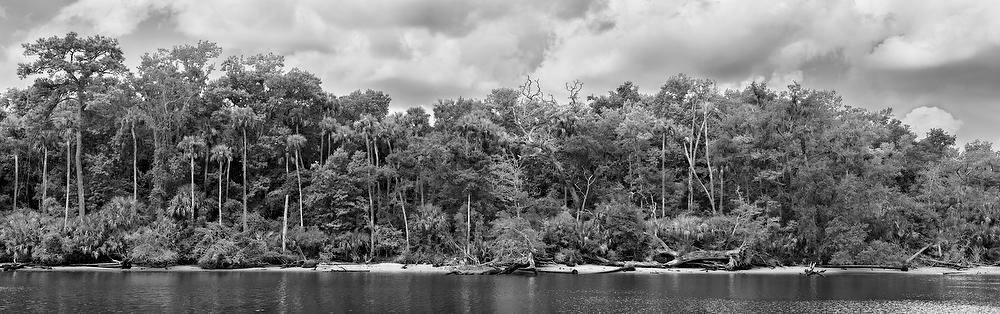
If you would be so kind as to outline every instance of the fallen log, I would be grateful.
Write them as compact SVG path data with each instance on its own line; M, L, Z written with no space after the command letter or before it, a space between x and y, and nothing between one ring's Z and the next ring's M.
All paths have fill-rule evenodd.
M609 266L625 267L630 266L640 268L670 268L666 264L653 261L654 262L646 262L628 261L623 262L612 262L606 265Z
M94 263L74 264L68 265L74 267L93 267L99 268L122 269L128 269L130 265L126 263L118 262L110 262L106 263Z
M601 274L614 273L621 272L636 271L635 267L631 266L623 266L625 267L621 267L614 269L605 271L593 272L593 274Z
M516 263L506 267L501 271L496 274L504 275L511 274L517 271L529 271L535 274L537 274L535 267L530 263Z
M336 265L326 265L324 266L329 266L328 272L370 272L370 269L349 269L342 266ZM318 264L317 267L318 269Z
M849 265L827 264L823 265L816 265L816 267L825 268L855 269L888 269L904 271L908 271L908 266L879 265Z
M0 268L2 268L2 271L6 272L7 271L14 271L28 266L28 264L20 263L8 263L6 264L0 264Z
M939 260L925 257L919 257L923 260L932 263L932 266L942 266L952 268L958 270L962 270L967 269L972 267L956 263L952 262L944 261Z
M536 272L543 273L567 274L571 274L575 275L580 273L577 269L565 267L543 267L545 266L538 268L537 267Z
M582 258L586 261L590 262L597 265L603 265L616 266L612 264L616 263L614 262L596 255L586 254L587 255L582 255Z
M811 263L809 268L805 269L804 273L807 277L817 275L821 277L826 277L822 274L824 273L827 271L825 270L820 270L818 271L815 269L816 265L815 263Z
M905 264L910 265L913 260L919 256L929 248L933 246L932 244L929 244L919 250L905 261Z
M739 255L741 251L739 248L735 250L721 251L696 251L683 254L665 264L666 266L673 267L699 266L709 262L719 262L730 263L735 257Z
M342 269L331 269L327 271L330 272L359 272L366 273L371 271L367 269L358 269L354 270Z

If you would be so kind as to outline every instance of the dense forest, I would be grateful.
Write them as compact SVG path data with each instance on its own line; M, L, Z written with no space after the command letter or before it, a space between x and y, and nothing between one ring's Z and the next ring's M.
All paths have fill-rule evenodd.
M756 82L737 90L720 90L713 81L675 74L652 94L644 94L630 81L603 95L581 96L582 82L569 82L559 91L542 90L538 81L528 77L520 86L496 89L481 98L445 99L401 112L390 112L390 94L364 89L340 96L324 91L319 78L305 70L285 67L282 55L268 54L222 58L219 46L208 41L145 53L134 70L124 66L124 54L115 38L69 34L23 44L26 61L15 70L31 86L6 90L0 99L0 260L55 265L113 260L153 266L196 264L208 268L234 268L302 260L452 264L517 263L532 260L577 264L616 261L666 261L694 252L731 252L742 265L837 264L902 264L917 252L935 260L971 264L1000 263L1000 159L989 142L975 141L956 148L956 138L939 129L916 135L887 110L873 111L847 106L836 93L794 84L780 89Z

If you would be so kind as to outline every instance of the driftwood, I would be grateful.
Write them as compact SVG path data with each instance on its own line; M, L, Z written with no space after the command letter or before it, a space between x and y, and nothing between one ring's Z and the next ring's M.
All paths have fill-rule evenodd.
M581 256L584 260L589 262L593 264L602 265L609 265L613 266L614 262L599 256L594 255L590 254L585 254Z
M715 269L720 263L727 265L728 268L735 268L735 257L741 253L741 249L734 249L736 250L720 251L696 251L683 254L679 256L675 259L668 262L664 265L671 267L703 267L708 266Z
M72 264L68 266L77 267L95 267L99 268L122 269L129 269L131 266L131 264L127 262L110 262L108 263L100 263L78 264Z
M827 272L825 271L827 270L821 270L817 271L815 268L816 264L812 263L809 268L805 269L804 274L807 276L812 276L817 275L821 277L824 277L823 273Z
M932 266L942 266L952 268L958 270L962 270L966 269L971 268L969 265L965 265L952 262L944 261L939 260L925 257L919 257L925 261L931 263Z
M908 271L910 269L906 266L882 265L848 265L830 264L825 265L817 265L817 267L826 268L854 269L888 269L904 271Z
M21 263L9 263L7 264L0 264L0 268L2 268L2 271L6 272L7 271L14 271L28 266L27 264Z
M330 267L327 272L370 272L370 270L368 269L348 269L338 265L330 265Z
M913 260L919 256L929 248L933 246L932 244L929 244L927 245L918 251L910 257L905 261L905 264L910 265Z
M625 267L620 267L615 269L604 271L594 272L591 274L603 274L612 273L623 272L634 271L637 269L633 266L623 266Z
M445 274L447 275L501 275L526 274L537 275L538 271L533 260L526 263L515 263L503 266L494 265L476 269L455 269Z
M534 263L516 263L506 267L502 270L495 274L504 275L512 274L518 271L526 272L530 272L534 275L537 275L537 271L535 267Z
M536 272L543 273L567 274L571 274L575 275L580 273L578 270L574 268L568 267L562 268L564 267L555 268L555 269L548 267L544 267L536 269Z

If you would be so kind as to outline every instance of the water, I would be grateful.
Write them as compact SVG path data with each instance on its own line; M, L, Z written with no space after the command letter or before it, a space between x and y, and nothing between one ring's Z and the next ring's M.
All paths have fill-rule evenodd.
M1000 276L961 276L882 274L829 275L825 277L807 277L800 275L735 274L675 274L643 275L637 274L508 276L453 276L422 274L404 274L284 272L0 272L0 313L55 312L172 312L369 312L479 313L490 312L519 313L578 312L627 313L658 312L742 312L820 312L824 313L949 312L1000 312Z

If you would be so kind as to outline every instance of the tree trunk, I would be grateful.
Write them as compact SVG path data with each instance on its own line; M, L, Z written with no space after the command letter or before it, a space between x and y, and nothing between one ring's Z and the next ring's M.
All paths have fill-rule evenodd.
M369 170L369 174L372 178L368 184L369 206L369 216L370 238L370 258L374 258L375 253L374 250L374 238L375 215L374 194L371 181L375 181L374 176ZM366 150L370 165L374 166L374 161L372 155L371 144L367 133L365 133Z
M39 205L39 209L44 212L48 212L45 207L45 203L47 196L47 182L48 184L47 175L47 164L48 154L47 147L43 145L43 160L42 183L42 197Z
M190 156L190 187L191 212L191 218L193 222L196 216L195 211L196 213L195 204L195 185L194 181L195 169L194 165L195 161L194 157L196 152L192 152Z
M242 131L243 141L242 158L243 156L242 169L243 174L242 181L242 185L243 193L242 198L243 202L243 213L242 217L243 231L247 231L248 227L247 217L248 213L247 206L247 186L248 182L247 177L247 144L246 127L244 127Z
M666 182L665 165L665 137L666 131L661 136L661 166L660 164L661 172L661 205L660 207L661 211L660 216L665 217Z
M135 133L134 122L132 122L131 127L131 133L133 141L133 161L132 159L133 167L133 201L136 202L137 200L137 152L137 138Z
M719 193L719 211L725 214L724 207L725 202L724 197L724 177L725 167L721 167L723 168L720 168L719 177L720 184Z
M288 212L289 200L289 196L286 192L284 200L284 205L282 225L282 253L286 252L287 231L288 227Z
M223 167L224 163L221 159L219 162L219 176L218 189L219 187L218 194L218 217L219 225L222 226L223 224L223 220L222 216L223 216L222 210L223 206L223 194L222 189L223 171L224 171Z
M19 187L18 183L19 179L19 156L16 152L14 155L14 170L15 174L14 178L13 191L13 199L12 210L17 210L18 191Z
M471 191L467 198L467 228L466 255L467 259L471 257Z
M225 196L224 198L228 200L229 199L231 170L231 158L227 157L226 161L226 165L224 178L225 182Z
M79 218L82 219L85 214L85 200L84 185L82 161L82 152L83 148L82 141L82 129L84 125L83 115L84 103L83 93L82 88L77 91L77 99L79 103L77 110L77 122L78 124L76 128L76 146L77 148L75 156L76 170L77 191Z
M405 251L408 254L410 250L410 239L408 226L408 222L405 204L406 204L406 201L402 191L398 194L402 211L404 226L404 231L406 244Z
M374 210L373 191L370 183L368 187L369 203L369 217L370 239L370 258L374 258L374 234L375 232L374 227L375 223L374 214Z
M210 149L208 145L206 145L206 150L204 155L203 156L203 179L202 184L204 189L205 187L206 191L206 199L208 191L207 188L209 183L208 178L208 173L210 157Z
M67 228L68 222L68 215L70 204L70 196L71 174L70 167L71 169L71 154L72 148L71 144L70 139L67 138L66 143L66 178L65 199L64 218L64 222L63 229Z
M300 227L304 227L303 209L302 188L301 178L300 171L300 150L296 147L295 158L295 162L297 182L298 194L298 202L300 223Z
M287 189L285 189L284 202L283 212L282 229L282 252L284 253L286 250L286 242L287 234L288 218L289 196ZM285 174L286 182L289 172L289 166L287 162L289 157L286 150L285 157Z
M717 212L717 207L715 197L715 185L713 172L714 172L711 162L710 154L709 149L709 136L707 127L708 111L708 106L705 106L704 116L703 121L704 145L706 166L708 171L709 181L709 189L707 189L708 196L712 210L714 216Z
M164 158L164 149L163 138L164 136L160 130L159 132L157 126L151 127L153 139L153 158L152 173L151 177L152 185L148 200L152 208L162 208L164 195L166 194L164 190L165 181Z
M326 132L327 131L323 130L320 137L319 136L320 141L318 146L319 162L321 166L325 163L324 158L325 157L323 153L324 151L324 140L326 137Z

